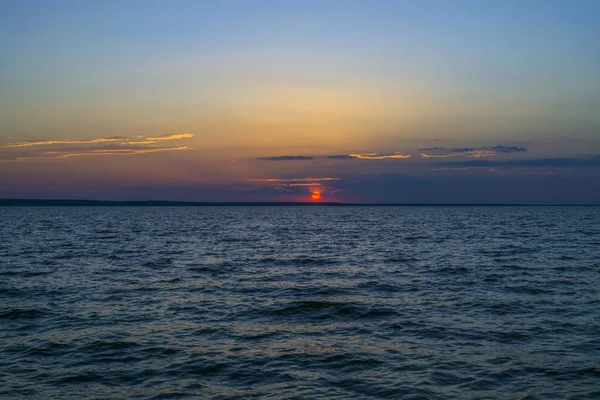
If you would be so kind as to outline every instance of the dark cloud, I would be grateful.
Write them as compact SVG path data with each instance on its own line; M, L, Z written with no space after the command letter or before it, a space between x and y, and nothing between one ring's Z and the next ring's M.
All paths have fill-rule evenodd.
M314 158L313 156L295 155L284 155L282 156L258 157L257 160L276 161L287 161L306 160L313 160Z
M564 175L525 175L521 174L501 175L477 174L408 176L399 174L368 174L337 181L334 188L326 186L323 198L328 201L375 203L441 203L446 204L459 203L578 204L600 204L600 187L597 173L581 168ZM121 182L110 177L104 180L86 179L79 181L75 190L70 180L52 179L50 174L37 174L30 179L27 185L21 185L20 168L0 168L0 177L5 184L0 186L0 198L34 198L132 200L213 201L288 201L308 200L309 188L300 186L260 185L249 185L245 182L223 182L216 184L181 184ZM441 214L452 217L452 210ZM422 217L427 218L429 214L427 210ZM336 193L334 197L332 188Z
M395 153L355 153L344 155L309 156L301 155L288 155L280 156L258 157L257 160L278 161L312 160L316 158L335 159L341 160L362 159L373 160L396 159L407 159L411 157L411 155L397 152Z
M422 203L465 204L469 203L540 204L600 204L600 185L594 185L595 175L581 168L575 173L567 175L492 175L428 176L409 176L397 174L374 174L362 176L356 181L341 181L337 187L344 190L344 195L340 201L350 201L371 203Z
M600 167L600 156L593 156L595 157L581 158L548 158L521 160L508 160L504 161L484 160L471 160L465 161L443 162L437 163L436 165L447 167L552 167L556 168L563 167Z
M443 158L463 156L464 157L482 157L513 153L522 152L527 152L526 148L514 146L507 146L500 145L496 146L471 148L442 148L438 147L428 148L423 148L419 149L422 158Z
M528 150L525 148L514 146L496 146L492 148L491 149L499 153L506 153L521 152L525 152Z
M350 155L327 155L326 158L331 159L353 159L356 158Z

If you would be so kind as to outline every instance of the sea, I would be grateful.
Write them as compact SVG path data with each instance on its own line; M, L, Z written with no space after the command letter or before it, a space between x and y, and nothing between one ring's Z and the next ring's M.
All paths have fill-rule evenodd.
M600 399L600 207L554 206L514 206L246 207L0 207L0 399Z

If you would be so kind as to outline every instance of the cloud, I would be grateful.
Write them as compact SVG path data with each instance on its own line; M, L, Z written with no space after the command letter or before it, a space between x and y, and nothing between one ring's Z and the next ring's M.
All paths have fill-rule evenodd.
M562 168L571 167L569 168L586 167L600 167L600 155L584 158L548 158L521 160L508 160L504 161L484 160L471 160L465 161L443 162L437 163L438 166L447 167L480 167L484 168L497 167L539 167Z
M398 152L393 153L358 153L344 154L320 156L306 155L290 155L274 156L258 157L257 160L276 161L282 161L313 160L318 158L343 160L362 159L374 160L393 159L407 159L411 157L411 155Z
M160 147L154 145L158 141L184 139L192 138L194 134L182 133L160 135L156 137L147 137L139 136L133 139L128 137L118 136L91 139L75 140L37 140L23 141L0 146L0 156L0 161L20 161L38 159L47 159L56 158L60 159L84 156L115 155L132 155L168 151L191 150L188 146Z
M407 159L411 157L411 155L409 154L395 153L390 154L370 153L366 153L364 154L350 154L352 157L360 159L378 160L387 159Z
M395 153L389 153L385 154L379 153L353 153L346 155L328 155L324 157L332 159L366 159L371 160L394 159L407 159L411 157L411 155L397 152Z
M526 148L514 146L505 146L499 145L497 146L489 147L467 148L441 148L437 147L431 148L423 148L419 149L422 158L438 158L461 157L471 157L475 158L486 157L519 152L527 152Z
M600 204L600 185L593 185L597 181L595 174L586 172L582 169L580 174L573 173L564 175L528 174L493 174L427 175L415 176L396 174L371 174L362 176L356 183L345 179L336 186L346 190L340 201L352 201L368 203L423 203L466 204L502 203L527 204Z
M249 184L248 188L270 188L274 194L282 194L282 193L306 196L305 195L314 191L319 191L321 194L326 193L330 195L337 192L336 186L343 182L342 178L334 177L324 177L309 177L287 178L261 178L243 179L242 181ZM289 200L297 200L297 198Z
M79 140L31 140L12 143L5 145L0 145L0 148L17 148L35 146L49 146L71 144L85 144L108 143L110 142L115 143L133 145L143 145L155 143L158 141L182 139L192 138L195 135L188 133L174 133L172 134L164 134L157 137L139 137L132 139L127 137L119 136Z
M185 146L180 146L178 147L164 147L142 148L94 149L81 149L78 151L72 151L76 149L69 151L51 151L39 152L21 155L15 154L8 155L8 157L4 159L0 158L0 161L22 161L38 159L62 159L74 157L87 156L125 155L132 155L170 151L192 150L192 148Z
M257 160L278 161L286 161L305 160L311 160L315 158L313 156L295 155L284 155L282 156L258 157Z
M297 182L309 182L332 181L340 181L342 178L330 177L308 177L306 178L291 178L287 179L283 178L275 178L253 179L244 179L244 181L251 182L276 183L281 182L290 182L288 183Z
M194 134L186 133L170 133L166 134L163 134L156 137L148 137L144 139L147 141L157 141L170 140L193 138Z
M76 144L92 144L96 143L117 142L121 142L129 139L125 137L114 136L116 137L99 138L87 140L37 140L23 141L10 144L6 145L1 145L0 148L14 148L34 146L45 145L53 145Z
M141 141L128 141L123 143L123 144L132 145L145 145L157 143L157 141L143 140Z

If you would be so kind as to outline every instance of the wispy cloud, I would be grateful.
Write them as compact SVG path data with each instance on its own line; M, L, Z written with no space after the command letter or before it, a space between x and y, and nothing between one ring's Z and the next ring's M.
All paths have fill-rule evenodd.
M445 167L453 167L457 168L472 167L483 167L487 168L500 167L536 167L559 168L600 167L600 155L584 158L546 158L522 160L507 160L503 161L489 160L474 160L447 162L443 162L437 163L438 166Z
M56 145L75 144L92 144L96 143L117 142L122 142L130 139L124 137L114 136L116 137L98 138L87 140L37 140L23 141L5 145L0 145L0 148L15 148L24 147L45 145L46 146Z
M6 154L4 159L0 158L0 161L22 161L40 159L62 159L74 157L89 156L125 155L133 155L169 151L173 151L192 150L192 148L185 146L181 146L177 147L165 147L143 148L134 148L128 149L124 148L116 149L82 149L76 152L68 151L51 151L39 152L22 155L15 154L6 156Z
M334 177L324 177L308 177L286 178L260 178L244 179L243 181L250 184L254 187L261 188L269 188L280 193L286 193L290 194L294 193L298 195L307 191L311 193L317 189L320 193L326 193L331 194L337 191L333 188L343 182L342 178Z
M156 137L145 137L141 136L134 138L119 136L89 139L73 140L34 140L17 142L0 146L0 161L19 161L41 159L61 159L85 156L120 155L131 155L170 151L192 150L187 146L160 147L155 144L159 141L185 139L191 138L194 134L182 133L160 135Z
M287 178L289 179L281 178L275 178L253 179L244 179L244 181L251 182L263 182L267 183L288 182L292 183L293 182L309 182L332 181L340 181L342 178L330 177L307 177L305 178Z
M325 158L334 159L361 159L372 160L395 159L407 159L411 157L411 155L397 152L393 153L353 153L345 155L329 155Z
M169 133L167 134L163 134L156 137L148 137L144 139L147 141L158 141L171 140L184 139L191 138L195 135L194 134L186 133Z
M328 159L347 160L358 159L373 160L396 159L407 159L411 157L411 155L398 152L393 153L356 153L320 156L316 155L288 155L272 156L258 157L257 160L270 161L306 161L318 159Z
M447 167L431 168L430 171L437 172L450 172L465 171L484 172L500 174L514 174L516 173L522 175L557 175L562 172L556 169L538 168L512 167Z
M423 148L419 149L421 153L421 158L438 158L461 157L470 157L477 158L486 157L519 152L527 152L525 148L514 146L505 146L500 145L496 146L490 147L466 148L441 148L437 147L429 148Z
M370 153L366 153L362 154L349 154L351 157L359 159L377 160L388 159L407 159L411 157L411 154L395 153L390 154Z
M71 153L57 154L55 158L65 158L83 156L90 156L97 155L95 156L108 155L130 155L150 153L166 151L172 151L191 150L191 148L186 146L181 146L177 147L156 148L134 149L126 149L104 150L93 150L85 151L78 153ZM48 153L51 157L54 154Z
M158 141L184 139L192 138L195 135L188 133L173 133L171 134L165 134L155 137L141 137L131 138L120 136L78 140L31 140L12 143L4 145L0 145L0 148L17 148L35 146L48 146L74 144L86 144L109 143L113 143L133 145L145 145L155 143Z
M283 156L278 156L260 157L256 158L257 160L276 161L286 161L307 160L313 160L314 158L313 156L297 155L281 155Z

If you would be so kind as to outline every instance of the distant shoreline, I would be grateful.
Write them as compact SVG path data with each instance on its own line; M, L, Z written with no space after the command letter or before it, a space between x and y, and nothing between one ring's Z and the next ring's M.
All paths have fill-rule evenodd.
M538 206L600 206L599 204L534 204L522 203L518 204L502 203L495 204L491 203L353 203L331 202L197 202L175 201L157 201L153 200L145 201L115 201L93 200L37 199L0 199L0 206L110 206L159 207L201 207L262 206L292 207L305 206L347 207L355 206L366 207L364 206L377 207L394 206L413 207L417 206L422 207L491 207Z

